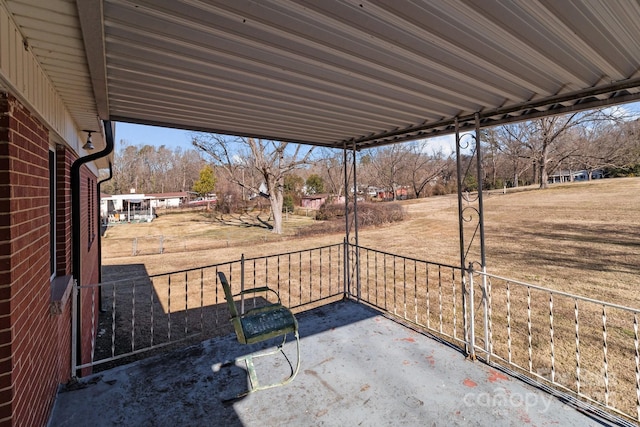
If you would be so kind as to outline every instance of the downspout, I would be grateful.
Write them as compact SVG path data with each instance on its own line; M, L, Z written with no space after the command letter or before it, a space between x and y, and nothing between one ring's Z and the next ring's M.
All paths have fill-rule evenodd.
M106 145L104 150L76 159L71 167L71 178L72 200L71 212L72 218L72 273L75 280L74 286L77 288L81 286L80 231L81 226L80 221L80 168L85 164L98 159L109 155L113 151L114 145L113 132L112 125L110 120L103 120L105 132ZM76 334L76 360L71 361L73 366L77 366L81 360L81 343L80 334ZM80 321L81 306L80 308L81 295L80 292L77 292L76 309L76 317L78 324ZM74 378L77 372L72 372L71 374Z
M98 181L97 186L98 191L97 192L98 203L97 204L97 213L96 218L100 218L101 192L100 188L102 183L111 180L113 176L112 166L112 162L109 160L109 173L108 177L102 180ZM99 265L98 276L98 283L102 283L102 251L101 246L102 228L102 224L100 224L100 229L98 235L98 261ZM102 287L99 287L98 290L99 312L105 312L102 305ZM108 218L108 211L107 216Z

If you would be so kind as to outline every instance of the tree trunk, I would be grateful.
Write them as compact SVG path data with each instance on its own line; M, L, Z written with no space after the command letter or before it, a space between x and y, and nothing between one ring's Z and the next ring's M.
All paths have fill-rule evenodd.
M282 216L283 196L281 192L276 192L275 197L273 195L270 197L271 207L274 223L273 227L272 232L276 234L282 234L283 228L282 220Z
M543 165L541 165L540 168L541 169L540 176L540 189L544 189L548 188L548 173L547 168Z
M544 189L548 188L548 173L547 164L549 160L548 158L549 144L545 139L543 146L540 162L540 189Z
M269 193L269 199L274 223L273 227L272 232L276 234L282 234L283 230L282 216L283 198L283 193L282 186L271 182L268 182L267 186Z

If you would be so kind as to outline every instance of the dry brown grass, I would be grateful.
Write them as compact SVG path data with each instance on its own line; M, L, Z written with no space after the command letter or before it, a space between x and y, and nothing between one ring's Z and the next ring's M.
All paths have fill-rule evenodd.
M488 272L615 303L640 307L640 293L636 292L640 262L640 178L625 178L555 186L551 189L485 194L485 228ZM163 273L238 259L243 253L248 257L305 249L342 242L343 233L297 238L296 230L315 224L311 217L289 215L284 224L285 234L277 237L264 226L268 214L210 216L199 212L162 216L150 223L118 225L109 229L102 240L104 265L143 264L149 274ZM457 265L460 259L456 196L441 196L404 202L408 220L378 228L363 228L358 235L360 245L426 260ZM471 250L471 259L478 260L477 237ZM132 256L133 238L137 239L138 256ZM164 253L159 255L160 236L163 236Z

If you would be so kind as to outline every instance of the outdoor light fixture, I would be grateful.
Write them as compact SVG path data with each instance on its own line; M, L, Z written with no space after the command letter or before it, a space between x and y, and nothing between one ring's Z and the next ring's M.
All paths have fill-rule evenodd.
M87 130L83 130L83 131L88 133L88 136L86 142L83 146L83 149L88 150L93 150L94 148L93 144L92 143L92 133L96 132L97 131Z

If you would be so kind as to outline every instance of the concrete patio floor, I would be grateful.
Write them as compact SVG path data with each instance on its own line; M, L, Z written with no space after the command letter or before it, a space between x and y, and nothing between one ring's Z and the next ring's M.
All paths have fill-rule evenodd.
M82 379L81 386L59 392L49 426L286 426L380 426L384 425L421 426L510 426L533 425L589 426L608 425L605 421L570 407L558 399L482 363L469 361L457 350L390 320L368 306L344 300L299 314L302 366L294 382L284 386L257 392L231 403L223 403L220 399L229 398L246 389L247 381L246 372L241 364L215 369L216 364L246 354L260 347L239 345L234 335L213 339L197 345L116 368ZM259 359L255 366L261 382L286 376L291 369L285 358L279 355ZM284 350L295 363L295 344L287 343Z

